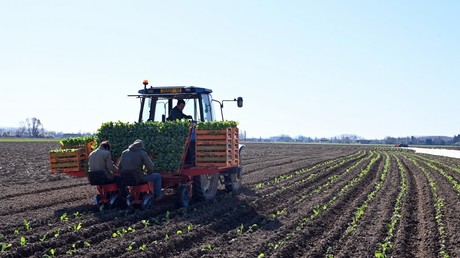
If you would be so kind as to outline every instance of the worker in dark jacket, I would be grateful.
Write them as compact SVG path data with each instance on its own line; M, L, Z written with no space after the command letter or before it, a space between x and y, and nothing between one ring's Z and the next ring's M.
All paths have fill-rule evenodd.
M118 169L114 164L111 156L110 149L111 147L109 142L108 141L105 141L101 142L98 148L90 153L88 159L89 171L107 171L111 173L107 173L113 177L113 174L117 174L118 173Z
M89 155L88 160L89 169L88 174L90 182L91 182L93 174L91 173L103 173L107 181L103 184L112 182L116 182L119 186L120 192L123 198L126 197L127 193L126 188L123 186L119 172L118 167L114 165L110 151L111 147L109 141L103 141L96 150L92 151ZM95 177L102 178L97 176Z
M144 145L142 140L138 139L133 142L128 149L124 150L121 155L120 162L119 160L118 166L122 174L126 171L135 171L142 174L144 180L153 182L154 188L154 193L156 200L160 200L164 196L161 189L161 175L158 173L154 173L154 165L147 153L144 149ZM145 166L147 174L144 173L143 166Z
M177 102L177 105L170 111L170 115L168 118L168 120L173 121L177 119L181 119L185 118L188 119L192 119L192 116L183 114L183 110L185 106L185 101L181 99L180 98Z

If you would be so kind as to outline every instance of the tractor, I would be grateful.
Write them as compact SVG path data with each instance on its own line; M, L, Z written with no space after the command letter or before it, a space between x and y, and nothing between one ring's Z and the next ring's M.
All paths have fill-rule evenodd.
M197 130L197 123L223 120L223 102L236 102L238 107L243 107L243 99L239 97L232 100L225 100L219 101L212 99L212 90L206 88L191 86L162 86L148 87L148 80L143 80L144 87L135 94L127 96L136 98L140 101L139 114L137 124L152 121L162 123L166 122L172 109L178 100L183 100L186 104L183 112L188 115L190 127L182 155L180 169L172 173L161 173L162 183L162 188L174 192L176 200L179 206L188 206L191 201L208 201L214 199L221 184L227 192L240 193L242 178L242 169L240 161L240 154L245 145L239 144L239 137L238 128L229 128L224 131L224 135L207 135L205 130ZM88 177L90 184L95 185L98 193L93 200L101 209L105 207L115 207L120 204L119 191L116 184L100 175L93 176L86 172L86 161L91 149L86 146L87 154L70 158L71 152L67 153L66 159L59 160L50 154L50 159L52 167L52 173L66 173L71 176ZM148 209L152 208L154 204L153 192L153 185L141 180L132 180L132 178L124 177L122 172L121 177L128 189L128 196L126 202L128 207ZM213 143L220 144L223 140L224 145L219 145L223 150L215 150L209 158L203 157L202 153L209 153ZM215 115L214 103L217 103L220 110L220 119ZM61 163L70 160L74 162L79 161L71 165ZM199 152L205 147L205 152ZM215 157L219 158L216 163Z
M237 102L238 107L243 107L243 99L239 97L232 100L223 100L221 101L213 100L211 95L212 90L206 88L190 86L162 86L148 87L148 80L143 80L144 88L138 91L138 94L128 95L130 97L134 97L140 99L140 105L138 123L153 121L165 122L171 116L170 112L173 108L175 103L179 100L185 101L184 114L190 115L191 130L186 142L187 147L183 156L181 169L175 174L162 173L162 187L165 189L174 189L177 196L177 201L180 206L188 206L192 198L197 201L208 201L214 199L219 188L219 184L223 184L227 192L239 193L241 187L242 173L242 168L239 160L241 152L244 146L238 142L238 131L232 131L233 145L236 138L236 145L232 153L231 162L226 162L214 165L215 163L207 164L205 160L199 160L197 149L197 144L200 144L200 140L195 129L196 122L200 121L203 122L218 120L215 113L213 102L217 102L221 112L221 118L223 121L223 112L222 110L224 101L232 101ZM150 205L150 200L147 204L141 199L143 195L138 193L139 183L129 187L128 206L134 203L142 203L144 207ZM146 182L142 182L144 189L148 189ZM153 191L150 187L149 193L145 196L150 196Z

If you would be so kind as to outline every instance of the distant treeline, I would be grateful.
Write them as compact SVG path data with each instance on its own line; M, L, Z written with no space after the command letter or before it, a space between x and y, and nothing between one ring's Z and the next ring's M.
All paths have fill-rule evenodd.
M323 143L342 143L377 144L397 144L420 145L456 145L460 146L460 134L453 137L445 136L420 136L398 137L386 137L383 139L365 139L361 137L354 135L342 135L334 137L328 138L323 137L321 138L316 138L301 136L296 137L292 137L288 135L283 135L266 138L245 138L240 135L240 139L245 141L252 142L300 142Z
M455 145L460 146L460 134L451 137L447 136L419 136L397 137L386 137L383 139L368 139L352 134L342 134L342 135L329 138L323 137L319 138L315 137L316 138L302 136L292 137L288 135L273 136L266 138L258 137L260 138L246 137L246 130L240 130L240 140L251 142L294 142L327 143L342 143L349 144L353 143L366 144L397 144L420 145ZM19 128L0 128L0 137L10 137L33 138L65 138L92 135L88 132L78 133L67 133L41 130L41 133L33 137L31 133L27 133L31 130L27 130Z
M0 128L0 137L7 138L63 138L74 137L87 136L92 134L88 132L80 133L70 133L58 132L41 130L36 134L30 133L26 130L20 130L16 128Z

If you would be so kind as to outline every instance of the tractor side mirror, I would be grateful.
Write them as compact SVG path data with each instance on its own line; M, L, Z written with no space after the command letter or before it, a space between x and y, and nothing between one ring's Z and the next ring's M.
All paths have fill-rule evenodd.
M243 108L243 98L242 97L238 97L237 100L237 106L241 108L242 106Z

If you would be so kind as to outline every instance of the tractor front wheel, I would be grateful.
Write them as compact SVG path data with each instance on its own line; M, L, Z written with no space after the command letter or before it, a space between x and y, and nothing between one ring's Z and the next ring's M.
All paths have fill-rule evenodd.
M214 199L216 195L218 189L219 181L219 175L220 174L217 173L213 174L207 174L195 176L193 178L193 197L198 201L208 201Z

